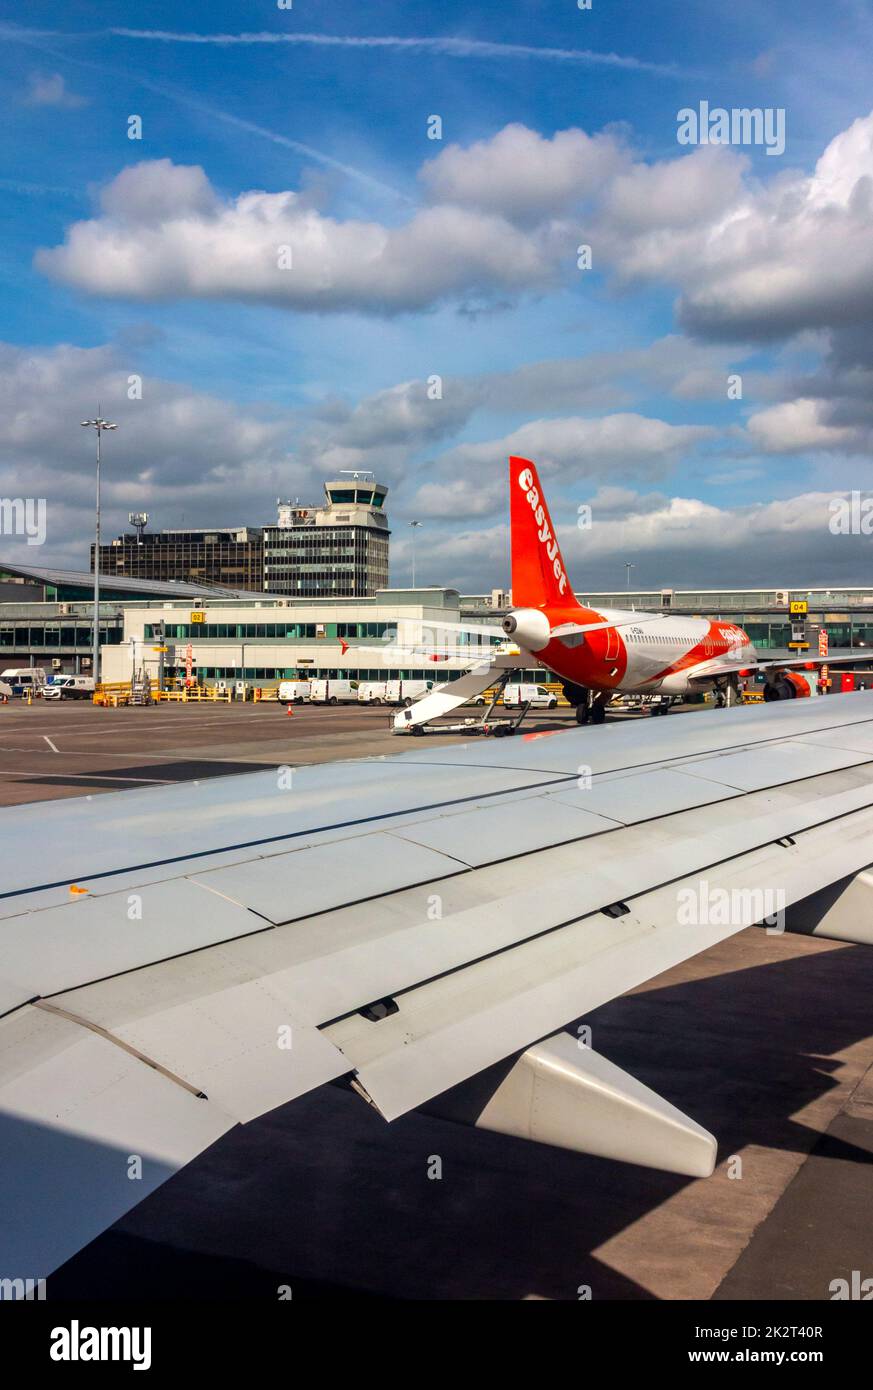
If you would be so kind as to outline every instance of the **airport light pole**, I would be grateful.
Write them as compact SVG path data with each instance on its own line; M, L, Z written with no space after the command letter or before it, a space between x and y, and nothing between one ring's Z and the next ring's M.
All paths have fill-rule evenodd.
M83 427L95 428L96 434L96 522L95 533L96 539L94 561L93 635L92 640L92 677L96 688L99 681L99 608L100 594L99 577L101 530L101 436L103 431L116 429L117 425L106 420L100 414L100 406L98 401L98 414L95 418L80 422Z
M423 524L418 520L410 520L409 525L412 530L412 588L415 589L415 530Z
M626 590L630 589L629 588L630 572L632 568L636 567L633 562L625 562L626 572Z

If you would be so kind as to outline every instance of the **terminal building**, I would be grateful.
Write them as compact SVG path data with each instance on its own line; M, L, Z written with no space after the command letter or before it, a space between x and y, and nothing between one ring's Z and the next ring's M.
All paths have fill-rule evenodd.
M262 590L264 557L262 528L241 527L204 530L167 530L149 533L145 530L145 519L134 534L123 535L100 547L100 579L123 578L164 582L178 581L220 585L236 589ZM91 545L90 567L94 570L94 544Z
M360 473L324 484L325 501L321 506L279 501L277 524L268 526L147 531L148 514L131 514L132 533L119 536L100 547L99 572L110 583L114 577L161 582L185 582L302 598L339 597L370 597L389 583L389 531L384 505L388 488ZM95 548L92 543L90 565L93 573Z
M445 680L466 668L460 656L432 662L424 656L399 655L395 633L405 620L482 623L497 626L512 599L507 591L462 595L452 588L390 589L385 585L369 596L298 597L176 581L159 581L101 574L101 672L106 681L125 681L144 664L154 673L158 666L157 646L166 645L165 670L183 669L190 643L194 674L200 683L239 680L258 685L311 676L345 677L371 680L401 677ZM816 652L815 628L825 628L832 648L857 647L862 662L873 648L873 588L819 589L785 587L765 590L626 591L578 594L580 600L592 606L635 608L727 619L743 626L760 651L786 652L796 630L788 605L799 600L807 602L811 655ZM0 668L33 665L57 672L90 672L93 576L84 572L0 564ZM460 650L475 639L462 636L450 645ZM533 668L527 679L546 680L547 672ZM446 634L435 628L437 647Z

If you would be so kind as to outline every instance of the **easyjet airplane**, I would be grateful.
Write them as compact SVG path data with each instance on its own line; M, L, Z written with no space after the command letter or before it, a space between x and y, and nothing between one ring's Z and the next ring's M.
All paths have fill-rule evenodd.
M714 688L719 705L735 702L740 675L766 672L765 700L810 696L809 680L795 668L816 669L809 657L777 661L762 659L744 630L733 623L699 618L585 607L574 596L535 464L520 457L509 458L512 592L515 605L503 620L502 629L463 624L433 624L480 637L505 635L518 646L522 658L496 657L491 665L481 659L475 671L438 689L395 717L395 729L416 729L467 700L493 682L496 670L539 663L562 679L567 699L576 707L578 723L603 723L607 703L616 692L654 693L681 696ZM830 656L832 662L857 659L857 652ZM653 707L666 714L669 700Z

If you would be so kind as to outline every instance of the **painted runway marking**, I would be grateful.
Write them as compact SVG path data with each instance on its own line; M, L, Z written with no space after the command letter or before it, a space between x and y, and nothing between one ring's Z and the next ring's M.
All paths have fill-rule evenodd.
M49 746L52 751L58 754L60 751L53 742L47 735L43 735L44 739Z

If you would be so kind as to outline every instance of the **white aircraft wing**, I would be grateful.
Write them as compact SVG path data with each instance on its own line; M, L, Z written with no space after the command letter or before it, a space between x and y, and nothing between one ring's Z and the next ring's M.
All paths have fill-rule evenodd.
M592 1009L744 927L836 884L861 893L873 854L873 695L675 716L669 720L441 748L418 746L402 756L254 774L0 810L0 1163L0 1220L5 1270L23 1277L43 1277L226 1131L329 1081L343 1080L389 1120L421 1105L499 1131L685 1173L711 1172L716 1142L700 1126L564 1030ZM854 901L848 929L828 911L827 932L873 940L872 915ZM472 1109L463 1084L497 1065L502 1077ZM705 889L729 899L730 913L687 912Z
M756 660L741 662L717 658L705 666L695 667L693 674L688 678L693 682L697 680L709 682L713 676L743 671L750 672L776 670L787 668L808 668L811 664L817 667L862 661L869 658L867 652L856 649L839 649L830 654L823 656L809 652L802 656L792 655L781 657L775 656L771 653L759 653Z

